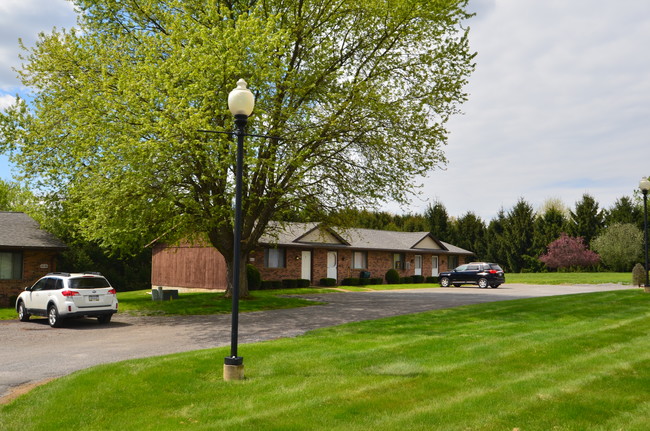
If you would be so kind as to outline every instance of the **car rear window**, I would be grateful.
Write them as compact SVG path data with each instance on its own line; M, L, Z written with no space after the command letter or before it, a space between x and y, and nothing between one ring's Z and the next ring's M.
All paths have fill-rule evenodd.
M105 278L101 277L80 277L78 278L73 278L69 280L69 285L71 289L89 289L104 288L111 287L109 283Z
M503 271L501 267L497 264L492 264L490 265L492 269L499 271Z

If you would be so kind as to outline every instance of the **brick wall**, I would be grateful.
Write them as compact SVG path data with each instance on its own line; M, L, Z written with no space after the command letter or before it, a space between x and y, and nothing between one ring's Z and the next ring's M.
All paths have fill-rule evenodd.
M393 265L393 252L371 251L367 252L367 268L352 268L352 250L331 249L312 249L311 280L312 285L319 285L321 278L327 278L327 267L328 251L335 251L337 255L337 284L341 283L343 279L351 277L360 277L361 271L369 271L372 278L384 278L386 273ZM258 268L263 280L272 280L295 279L301 278L302 266L302 249L294 248L285 248L285 268L265 268L264 248L251 253L249 262ZM426 277L432 275L432 257L436 254L420 252L405 253L405 260L410 268L397 270L401 277L411 276L415 274L415 255L422 255L422 275ZM446 255L438 256L439 262L439 272L446 271L448 267L448 260ZM464 263L469 261L471 257L459 256L459 262Z
M33 284L39 278L50 272L56 271L56 259L57 253L50 251L39 251L25 250L23 253L23 270L22 279L18 280L0 280L0 307L10 307L14 306L13 300L27 287Z

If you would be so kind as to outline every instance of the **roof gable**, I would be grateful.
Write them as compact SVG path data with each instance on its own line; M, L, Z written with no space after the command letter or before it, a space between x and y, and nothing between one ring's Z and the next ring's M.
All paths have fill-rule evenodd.
M295 240L294 242L306 243L325 244L351 245L346 241L334 231L328 228L324 228L321 226L317 226L314 228Z
M443 242L435 238L428 232L403 232L353 228L345 229L329 228L317 223L274 223L270 224L266 234L260 239L260 243L276 246L294 246L307 247L322 246L334 248L346 248L360 250L374 250L402 252L413 251L436 251L440 253L462 254L471 255L472 252Z

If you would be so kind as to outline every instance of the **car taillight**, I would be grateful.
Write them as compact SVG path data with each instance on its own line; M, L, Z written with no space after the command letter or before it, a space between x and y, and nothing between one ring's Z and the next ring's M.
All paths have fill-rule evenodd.
M489 270L489 273L492 274L497 274L495 273L499 272L493 269Z
M70 297L78 295L80 295L80 293L76 291L65 290L61 292L62 295L66 297Z
M106 293L111 294L115 295L116 294L116 290L115 289L111 289Z

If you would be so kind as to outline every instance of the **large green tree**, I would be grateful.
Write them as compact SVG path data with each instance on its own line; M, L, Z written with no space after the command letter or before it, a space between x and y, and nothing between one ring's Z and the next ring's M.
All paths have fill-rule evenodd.
M29 189L17 182L5 181L0 178L0 211L14 211L25 212L35 204L35 198Z
M463 22L467 0L424 1L420 0L245 0L72 0L79 12L78 29L42 34L35 47L28 48L20 74L23 84L34 91L33 103L20 101L0 118L1 148L12 152L12 158L26 177L66 202L84 236L107 248L136 252L155 239L170 241L204 232L232 268L234 143L228 136L199 132L203 129L230 131L234 125L225 100L238 78L245 78L258 99L247 132L283 138L247 138L244 176L242 261L255 246L270 220L295 212L315 218L338 207L370 207L386 199L404 203L416 187L412 179L444 163L445 124L466 98L463 88L474 66ZM242 295L247 294L243 276Z

